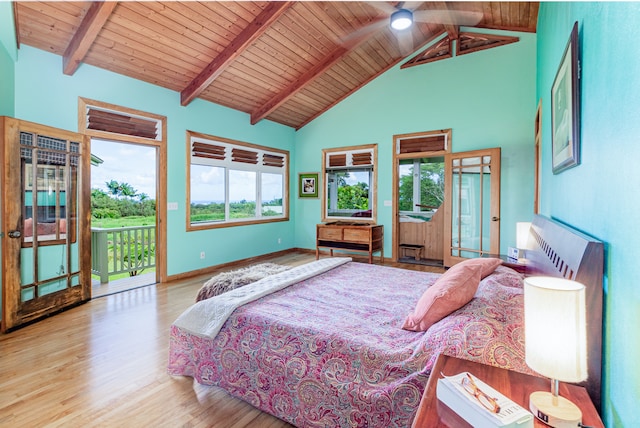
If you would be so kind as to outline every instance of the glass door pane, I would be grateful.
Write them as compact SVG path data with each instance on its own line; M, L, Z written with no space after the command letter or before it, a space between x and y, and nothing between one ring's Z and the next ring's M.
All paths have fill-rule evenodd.
M451 223L449 237L449 250L444 264L449 266L465 258L472 258L492 254L499 254L499 170L500 152L498 148L481 151L451 155L450 162L450 201Z

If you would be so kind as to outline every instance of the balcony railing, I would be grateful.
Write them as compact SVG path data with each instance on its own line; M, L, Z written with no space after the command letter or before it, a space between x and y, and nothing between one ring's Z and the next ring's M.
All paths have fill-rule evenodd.
M155 267L155 226L134 226L132 227L110 228L92 228L92 237L91 241L92 251L92 273L100 276L100 283L106 283L110 280L108 276L128 272L133 276L145 269Z

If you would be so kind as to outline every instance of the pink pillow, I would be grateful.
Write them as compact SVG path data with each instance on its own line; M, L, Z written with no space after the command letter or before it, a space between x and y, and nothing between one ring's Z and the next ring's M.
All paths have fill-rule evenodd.
M468 259L461 262L454 266L464 265L469 266L481 266L481 279L483 279L489 275L494 272L495 269L503 263L502 259L498 258L471 258L473 259Z
M33 235L33 218L29 218L25 220L24 221L24 228L23 232L25 237L29 237Z
M414 311L407 316L402 327L406 330L417 331L426 331L432 325L469 302L474 296L481 278L482 267L478 265L459 263L448 270L430 287L421 296Z

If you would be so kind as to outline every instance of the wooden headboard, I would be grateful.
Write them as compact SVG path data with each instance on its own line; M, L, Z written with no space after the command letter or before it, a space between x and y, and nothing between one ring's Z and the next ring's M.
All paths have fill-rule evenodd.
M588 374L588 378L583 384L588 391L597 409L600 409L601 395L602 341L602 334L604 247L603 243L566 225L540 215L535 215L530 230L526 253L528 264L526 272L527 276L536 275L558 276L580 282L586 286Z

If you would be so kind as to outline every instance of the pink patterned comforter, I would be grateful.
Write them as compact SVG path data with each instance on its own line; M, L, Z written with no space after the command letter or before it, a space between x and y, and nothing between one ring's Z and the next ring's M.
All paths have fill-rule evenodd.
M404 319L424 291L440 275L351 262L245 305L235 310L214 339L193 335L172 325L168 371L171 375L193 376L199 383L218 386L262 410L300 427L410 427L437 354L442 353L531 374L524 360L522 276L503 266L482 281L473 301L420 334L400 329Z

